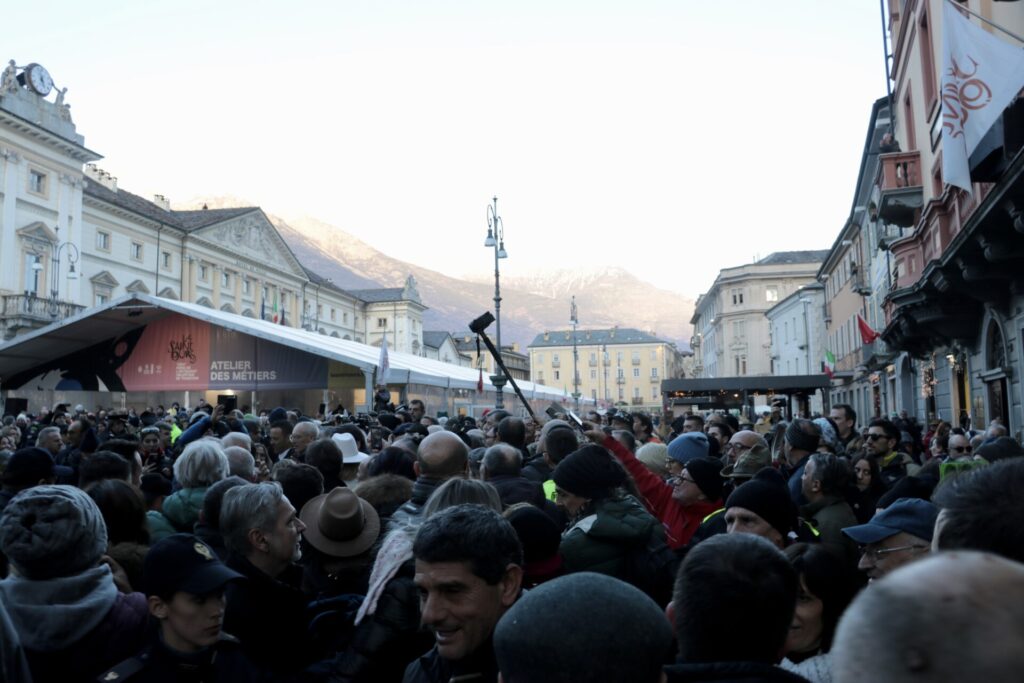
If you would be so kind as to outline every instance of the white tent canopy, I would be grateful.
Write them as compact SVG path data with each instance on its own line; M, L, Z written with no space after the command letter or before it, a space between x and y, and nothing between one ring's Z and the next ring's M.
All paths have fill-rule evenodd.
M0 346L0 386L5 378L67 354L87 348L100 339L119 335L173 313L196 319L230 330L287 346L294 349L351 366L372 374L377 368L380 352L378 347L212 309L204 306L142 294L130 294L14 339ZM417 384L450 389L476 389L479 371L405 353L389 351L389 370L385 379L391 385ZM560 401L570 397L565 391L526 381L518 381L520 388L527 399ZM486 391L493 392L495 388L485 374L484 385ZM508 384L502 391L506 394L515 394Z

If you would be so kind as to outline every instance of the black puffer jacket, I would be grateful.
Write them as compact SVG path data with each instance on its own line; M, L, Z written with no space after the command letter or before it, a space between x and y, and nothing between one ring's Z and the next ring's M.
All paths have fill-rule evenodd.
M332 683L401 682L407 666L432 648L434 641L432 634L420 627L420 612L418 591L414 583L415 565L413 560L408 560L386 586L378 601L376 609L358 625L349 647L335 658L331 679Z

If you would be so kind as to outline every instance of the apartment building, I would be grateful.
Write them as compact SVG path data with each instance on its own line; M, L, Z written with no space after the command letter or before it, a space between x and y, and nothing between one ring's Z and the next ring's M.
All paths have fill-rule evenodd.
M679 377L683 366L683 356L674 343L637 329L615 327L610 329L548 331L537 335L528 347L533 382L566 390L592 400L606 408L616 405L651 411L660 411L663 403L661 381ZM574 383L574 366L577 379Z
M980 427L997 418L1019 435L1024 425L1020 354L1024 330L1024 298L1021 294L1024 253L1019 248L1024 222L1024 102L1018 97L1005 109L969 159L972 193L945 183L942 173L943 135L941 97L944 0L894 0L889 3L889 28L892 128L897 147L877 148L878 164L869 211L876 211L880 246L891 268L888 275L891 284L881 303L884 315L878 326L894 357L895 373L878 376L879 383L890 383L897 400L886 407L905 409L923 419L939 418ZM967 14L967 19L996 38L1020 46L990 24L997 24L1018 35L1024 32L1024 3L972 0L958 4L991 23Z
M755 262L721 270L709 290L699 296L690 322L694 325L694 336L691 340L694 356L694 377L702 378L760 376L773 374L770 327L766 312L799 289L813 283L815 275L827 251L775 252Z

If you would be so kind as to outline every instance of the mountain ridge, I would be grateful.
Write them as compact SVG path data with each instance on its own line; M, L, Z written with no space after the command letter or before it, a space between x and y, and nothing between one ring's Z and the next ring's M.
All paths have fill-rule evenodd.
M689 348L694 300L644 282L622 267L606 266L589 269L562 269L502 277L502 344L518 343L523 352L539 332L570 329L570 301L574 294L580 317L579 329L602 329L616 326L636 328L677 344L681 351ZM494 282L486 276L453 276L423 266L395 259L338 227L313 217L284 218L265 212L303 266L343 289L401 287L410 274L415 277L422 301L428 307L423 316L424 329L459 333L468 329L468 323L486 310L493 310ZM224 196L189 201L189 208L205 204L214 209L254 205Z

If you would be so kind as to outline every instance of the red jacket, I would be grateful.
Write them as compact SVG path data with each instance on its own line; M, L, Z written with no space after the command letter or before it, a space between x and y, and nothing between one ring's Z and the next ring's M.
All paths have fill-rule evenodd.
M687 506L683 506L672 498L673 488L652 472L618 441L610 436L606 436L602 445L616 456L634 479L647 507L665 526L668 545L674 550L681 548L687 544L705 517L723 507L721 500L711 501L699 501Z

